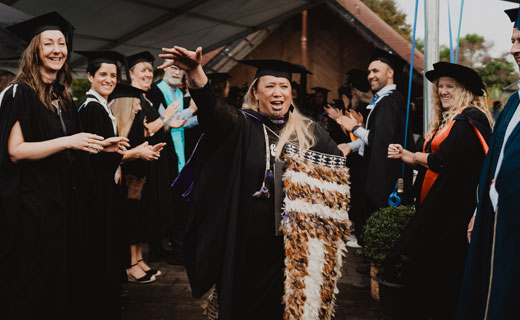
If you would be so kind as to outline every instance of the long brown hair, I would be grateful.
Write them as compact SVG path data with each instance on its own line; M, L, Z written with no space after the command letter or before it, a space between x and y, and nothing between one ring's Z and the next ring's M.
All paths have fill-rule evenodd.
M44 83L40 71L40 67L43 63L40 58L39 54L41 42L41 34L37 34L30 42L28 46L24 51L20 59L19 72L15 78L14 82L22 82L24 83L35 91L39 99L49 110L54 111L52 104L53 97L52 94L52 85ZM70 71L68 56L61 70L58 72L56 80L60 81L61 80L65 88L61 96L57 97L61 105L65 110L72 99L69 92L72 82L72 77ZM69 51L67 55L71 55Z

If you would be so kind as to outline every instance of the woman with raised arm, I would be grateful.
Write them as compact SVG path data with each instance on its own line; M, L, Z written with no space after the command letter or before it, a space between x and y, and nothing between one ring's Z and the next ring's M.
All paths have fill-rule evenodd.
M486 137L490 136L493 120L483 97L485 86L475 70L456 64L440 62L433 65L434 69L426 72L426 76L433 84L434 109L435 115L430 125L430 130L422 151L414 153L404 149L399 144L390 144L388 148L388 158L399 159L408 164L424 168L417 181L421 187L420 193L417 197L417 212L389 254L390 260L403 254L411 258L411 262L406 273L406 282L412 290L410 305L410 319L454 319L464 268L468 243L466 236L467 226L475 209L476 199L475 194L481 169L487 150Z
M0 265L4 278L1 297L7 304L5 319L70 319L76 317L84 282L76 276L86 270L82 244L84 211L86 207L84 199L90 178L87 153L96 154L103 151L104 147L112 149L120 140L104 138L98 135L80 132L76 110L69 92L72 80L69 68L69 55L72 48L73 26L57 13L53 11L7 28L29 43L20 60L20 70L12 84L0 96L0 210L2 245L0 256Z
M218 292L219 319L282 319L284 312L282 297L284 293L284 253L283 236L276 236L275 210L273 182L270 178L274 162L284 153L284 145L290 141L302 150L315 150L326 154L343 155L325 131L304 116L292 105L291 84L292 73L308 73L304 67L280 60L247 60L242 62L257 68L256 75L246 96L245 106L248 110L243 112L216 98L209 85L201 65L202 48L192 51L179 47L169 49L163 49L162 58L173 59L173 62L165 62L160 68L173 64L186 71L190 93L198 107L198 120L207 140L199 156L204 162L202 171L198 174L190 204L190 211L184 246L187 271L194 296L201 296L215 284Z

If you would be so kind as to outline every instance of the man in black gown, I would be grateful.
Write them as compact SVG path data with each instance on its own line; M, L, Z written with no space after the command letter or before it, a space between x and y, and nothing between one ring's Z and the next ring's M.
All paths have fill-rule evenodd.
M406 104L402 95L397 89L395 79L404 62L399 58L377 48L371 59L368 69L368 79L371 89L375 94L374 99L367 107L370 111L367 117L365 129L354 117L341 117L345 120L344 127L358 138L355 142L348 143L352 150L362 156L365 167L364 174L364 191L365 205L364 214L360 219L357 227L362 228L371 214L381 208L388 206L388 197L394 190L397 180L402 175L401 162L387 158L388 145L392 143L404 143L406 123ZM404 173L407 183L411 175L411 170L407 169ZM405 187L406 192L410 191L410 187Z

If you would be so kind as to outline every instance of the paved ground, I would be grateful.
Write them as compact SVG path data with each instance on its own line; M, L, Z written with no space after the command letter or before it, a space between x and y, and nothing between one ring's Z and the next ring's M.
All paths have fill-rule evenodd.
M194 320L205 319L201 305L205 301L192 298L184 267L167 264L163 262L152 264L153 267L158 267L163 273L155 283L142 285L138 284L127 284L128 294L123 301L125 309L123 313L123 320ZM354 271L361 258L351 249L347 256L347 262L344 266L343 275L338 285L339 291L335 320L375 320L382 319L379 304L372 299L368 290L355 289L352 285L361 276Z

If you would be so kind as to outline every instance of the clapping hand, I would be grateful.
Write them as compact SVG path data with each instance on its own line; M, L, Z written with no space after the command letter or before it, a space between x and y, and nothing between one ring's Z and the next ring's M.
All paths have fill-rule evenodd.
M148 142L145 142L137 147L139 152L139 158L143 159L147 161L157 160L160 156L160 149L158 152L154 147L158 145L152 146L149 145Z
M323 107L326 112L331 119L336 120L341 116L344 114L338 109L337 109L329 104L326 105L328 106Z
M354 118L357 122L358 124L362 124L364 119L363 115L361 113L354 110L350 110L349 113L350 116Z
M387 157L391 159L400 159L402 158L404 149L403 148L400 144L390 144L388 147L388 155Z
M168 122L168 129L177 128L179 128L183 126L187 121L187 119L181 120L179 120L179 115L176 116Z
M354 126L358 125L358 121L355 119L349 114L350 115L343 115L336 119L336 121L337 123L348 131L350 132L352 131Z
M108 152L116 152L120 154L124 154L127 150L127 148L130 148L129 140L125 137L113 137L105 139L101 142L104 147L103 151Z
M102 142L104 138L95 134L87 133L81 132L83 133L78 133L67 137L69 142L68 141L69 148L85 151L92 154L96 154L104 149Z

